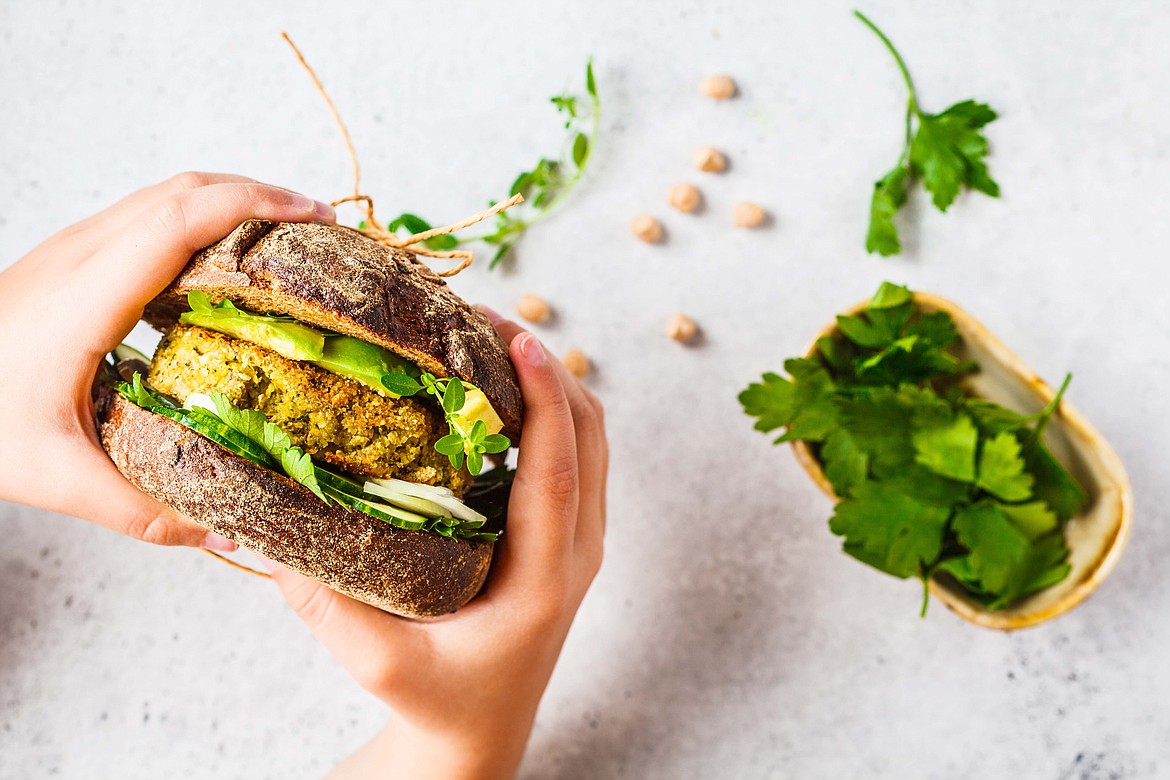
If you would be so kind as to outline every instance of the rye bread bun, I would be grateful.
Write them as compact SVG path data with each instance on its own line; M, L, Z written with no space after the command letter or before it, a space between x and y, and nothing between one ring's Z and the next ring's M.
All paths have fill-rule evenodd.
M335 505L327 505L302 486L284 476L246 460L176 422L136 406L103 383L98 385L95 400L101 443L123 475L144 493L246 548L319 581L340 592L384 610L409 617L428 617L453 612L470 600L481 588L489 569L494 543L453 540L433 533L401 530L357 511L347 512Z
M245 222L224 239L196 253L173 283L146 307L143 319L161 331L170 328L187 309L186 296L192 290L206 292L215 302L226 297L246 309L292 316L298 320L383 346L438 376L457 376L482 390L504 423L503 433L515 442L519 439L523 410L518 382L505 345L487 318L453 293L442 278L408 252L383 246L348 227L313 223L276 223L256 220Z

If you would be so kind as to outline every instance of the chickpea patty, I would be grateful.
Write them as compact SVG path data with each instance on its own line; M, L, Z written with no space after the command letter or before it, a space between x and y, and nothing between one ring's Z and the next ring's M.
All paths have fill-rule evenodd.
M448 431L438 407L427 399L385 397L362 384L307 363L289 360L261 346L198 327L176 326L164 337L152 361L147 384L183 402L192 393L222 392L236 407L261 411L313 458L357 476L392 478L448 487L460 494L471 482L465 471L454 469L446 457L434 450L433 444Z

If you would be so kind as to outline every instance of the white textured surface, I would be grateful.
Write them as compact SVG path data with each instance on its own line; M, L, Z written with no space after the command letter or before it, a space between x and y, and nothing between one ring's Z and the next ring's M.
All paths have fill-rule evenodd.
M596 359L595 387L607 399L614 448L608 562L582 611L540 715L524 777L1149 778L1170 776L1168 523L1166 466L1167 274L1170 12L1159 2L867 2L908 58L928 109L975 96L1003 113L990 130L1003 200L964 196L944 218L915 196L904 257L883 263L861 251L869 183L895 161L904 94L891 61L841 2L591 3L324 3L277 11L278 3L0 3L0 266L11 262L52 232L137 187L183 169L235 170L328 198L347 192L347 164L333 126L276 32L288 28L315 64L349 122L383 216L409 207L440 221L474 211L561 136L546 96L577 83L586 55L594 53L606 111L595 170L567 209L526 238L513 274L474 268L455 281L456 291L506 310L522 292L538 292L557 306L556 325L539 331L556 350L579 345ZM741 385L800 349L826 317L869 292L886 276L960 300L1049 379L1074 371L1071 399L1108 435L1129 467L1138 498L1135 535L1118 571L1095 598L1059 622L1013 636L982 632L939 609L918 621L916 586L883 577L844 557L824 524L829 507L790 457L753 432L734 399ZM375 730L384 712L343 674L267 587L189 551L146 548L84 523L0 504L0 777L304 777L321 773ZM742 198L762 203L779 218L771 230L739 233L728 228L730 203ZM664 204L669 185L686 178L701 184L709 205L700 217L672 214ZM627 237L627 219L644 209L664 218L670 243L649 248ZM696 96L698 78L722 70L740 79L742 98L716 105ZM686 350L660 333L676 309L693 315L707 334L703 345ZM693 147L720 145L733 161L726 176L703 176L688 168Z

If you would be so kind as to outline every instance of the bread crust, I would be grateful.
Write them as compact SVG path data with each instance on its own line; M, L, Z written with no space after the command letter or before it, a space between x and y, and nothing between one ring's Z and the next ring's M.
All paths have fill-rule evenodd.
M481 588L489 570L494 544L451 539L432 533L398 529L358 511L348 512L336 505L327 505L305 488L282 475L248 461L174 421L136 406L102 383L95 399L101 443L119 470L136 487L171 508L256 553L313 578L342 593L395 614L411 617L430 617L452 612L467 603Z
M144 319L159 330L170 328L186 308L186 294L193 290L205 292L215 301L226 297L248 309L289 315L302 321L384 346L439 376L455 376L481 388L503 421L505 435L517 442L524 414L521 394L506 346L486 317L453 293L442 278L408 252L381 245L349 227L312 223L276 223L252 220L244 223L224 239L196 253L173 283L145 308Z

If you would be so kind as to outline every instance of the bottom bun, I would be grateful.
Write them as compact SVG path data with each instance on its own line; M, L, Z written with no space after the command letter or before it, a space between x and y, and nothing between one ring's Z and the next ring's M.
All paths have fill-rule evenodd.
M473 598L482 586L490 566L494 543L456 540L428 532L401 530L360 512L325 504L307 489L284 476L245 459L172 420L136 406L103 384L95 396L101 443L121 473L139 489L192 520L258 554L319 581L337 591L387 611L408 617L430 617L453 612Z

